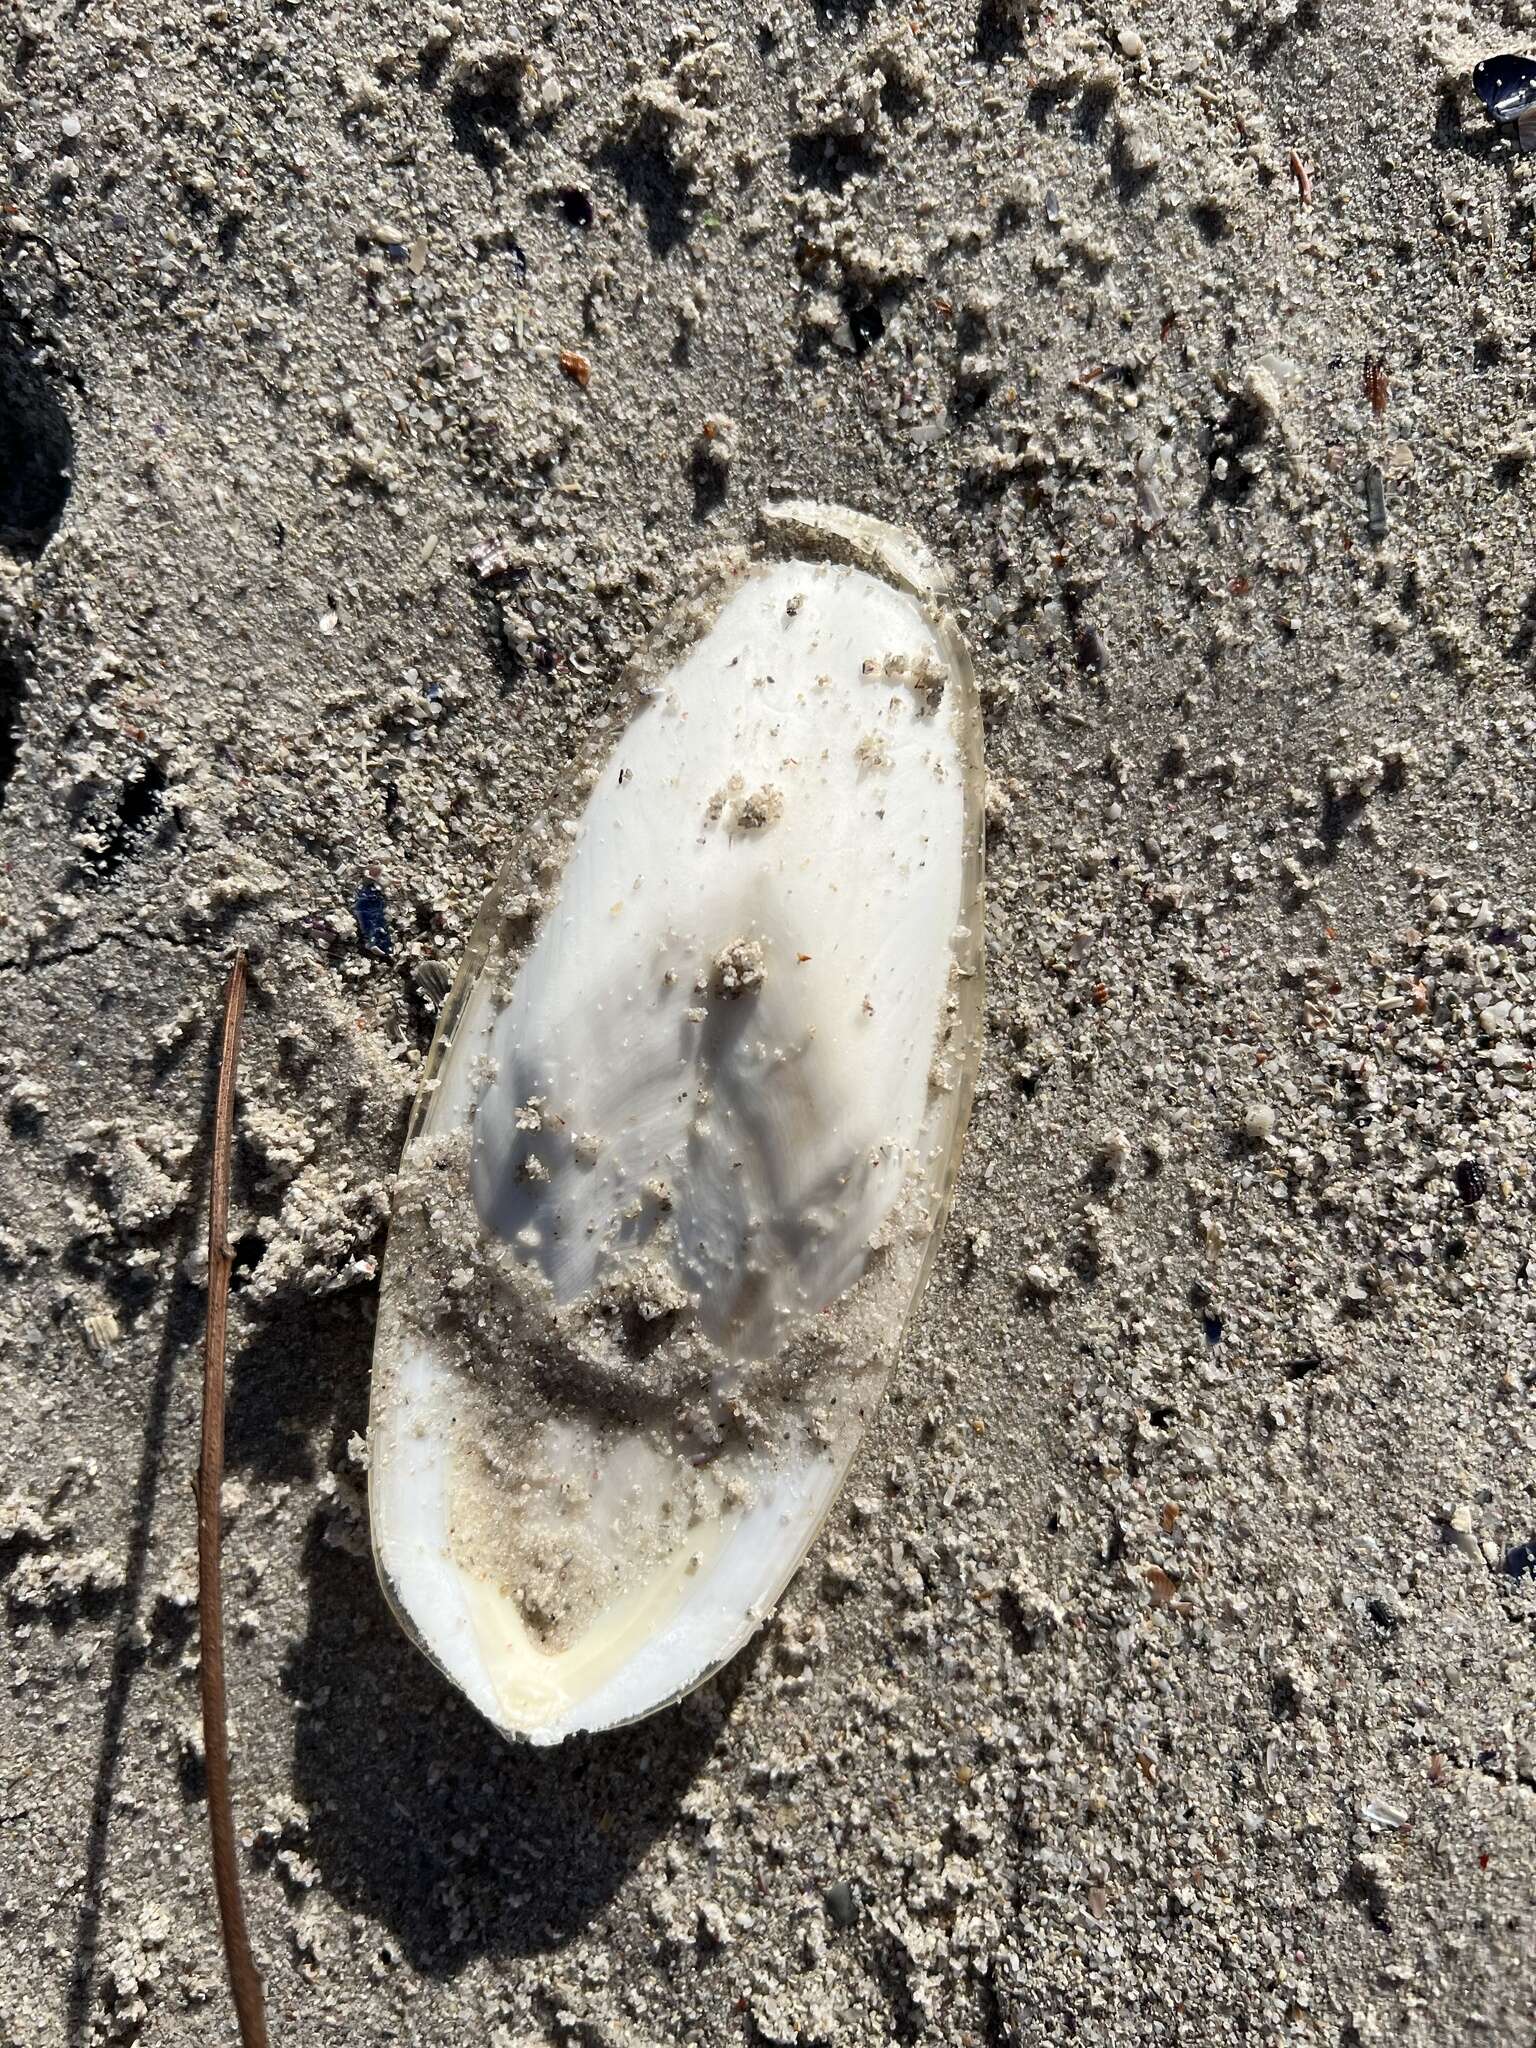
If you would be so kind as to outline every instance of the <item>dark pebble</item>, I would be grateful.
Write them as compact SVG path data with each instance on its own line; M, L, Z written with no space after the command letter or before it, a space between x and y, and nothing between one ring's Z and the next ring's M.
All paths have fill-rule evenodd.
M1487 1195L1489 1186L1488 1176L1484 1168L1473 1159L1464 1159L1456 1165L1454 1178L1458 1194L1464 1204L1473 1205Z
M825 1905L829 1916L835 1925L844 1929L851 1928L857 1920L859 1911L858 1902L850 1883L844 1879L838 1879L829 1886L825 1895Z
M884 335L884 320L879 306L871 302L851 308L848 318L856 357L860 357Z
M1096 628L1088 626L1080 634L1077 641L1077 655L1080 666L1097 672L1105 667L1108 657L1107 648L1102 636Z

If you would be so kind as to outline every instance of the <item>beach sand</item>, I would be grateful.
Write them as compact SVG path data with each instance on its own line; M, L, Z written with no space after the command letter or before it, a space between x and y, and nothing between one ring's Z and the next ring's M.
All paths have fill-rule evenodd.
M34 5L0 23L0 1103L0 1574L10 1658L0 1706L0 2043L232 2040L209 1880L196 1685L194 1498L212 1051L229 957L251 951L236 1169L226 1570L235 1798L250 1916L277 2044L697 2044L1529 2044L1536 2022L1536 1300L1529 1271L1536 1136L1536 578L1531 551L1535 165L1486 123L1469 66L1532 31L1532 7L1215 4L628 8L168 3L156 12ZM986 705L990 789L987 1044L958 1196L933 1281L841 1504L773 1621L717 1682L631 1731L532 1754L499 1741L388 1617L367 1552L364 1432L376 1272L405 1115L439 1000L488 880L623 700L621 669L703 550L750 540L759 505L788 491L906 523L951 566Z

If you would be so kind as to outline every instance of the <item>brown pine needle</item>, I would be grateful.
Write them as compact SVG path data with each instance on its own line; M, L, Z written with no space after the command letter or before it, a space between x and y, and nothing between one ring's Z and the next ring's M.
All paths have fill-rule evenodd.
M236 953L226 988L211 1170L210 1221L201 1454L197 1486L201 1701L213 1872L228 1972L243 2048L269 2048L263 1990L250 1947L241 1892L230 1791L224 1672L220 1551L225 1412L225 1370L229 1288L232 1258L227 1232L238 1049L246 992L247 964L244 950Z

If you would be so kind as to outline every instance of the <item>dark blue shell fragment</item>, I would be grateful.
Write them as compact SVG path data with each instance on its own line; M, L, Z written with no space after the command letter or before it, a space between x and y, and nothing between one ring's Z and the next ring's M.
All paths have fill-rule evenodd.
M387 957L392 955L393 943L387 919L386 897L382 888L376 882L368 881L357 890L353 906L360 937L364 947Z
M1484 58L1473 68L1472 79L1474 87L1492 119L1500 123L1512 122L1529 107L1536 106L1536 59L1524 55L1508 53Z

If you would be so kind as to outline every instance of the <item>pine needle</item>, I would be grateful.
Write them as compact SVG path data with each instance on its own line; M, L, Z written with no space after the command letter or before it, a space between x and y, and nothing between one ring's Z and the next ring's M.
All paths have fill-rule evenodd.
M228 1973L243 2048L269 2048L263 1989L251 1952L242 1899L230 1791L223 1646L221 1551L228 1301L232 1259L227 1230L239 1040L246 995L247 965L244 950L236 953L226 988L211 1170L209 1243L201 1453L197 1485L201 1702L213 1872Z

